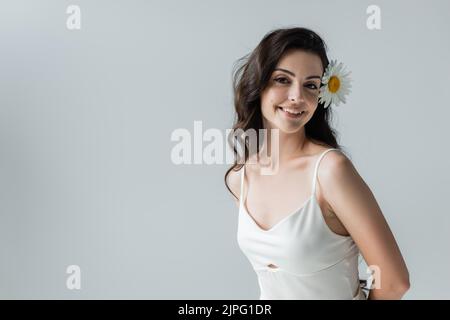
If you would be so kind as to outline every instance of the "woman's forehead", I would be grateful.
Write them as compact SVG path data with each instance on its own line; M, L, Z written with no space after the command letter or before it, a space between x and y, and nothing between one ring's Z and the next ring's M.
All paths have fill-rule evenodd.
M296 50L294 51L290 51L283 55L275 68L287 70L294 74L297 77L304 77L314 75L321 75L323 72L323 68L322 63L320 58L317 54L300 50Z

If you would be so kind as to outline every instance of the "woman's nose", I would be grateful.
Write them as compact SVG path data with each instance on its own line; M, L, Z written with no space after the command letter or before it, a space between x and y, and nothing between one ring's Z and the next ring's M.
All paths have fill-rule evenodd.
M297 102L297 103L303 100L303 94L302 89L298 88L299 87L295 87L291 89L289 93L289 100L292 102Z

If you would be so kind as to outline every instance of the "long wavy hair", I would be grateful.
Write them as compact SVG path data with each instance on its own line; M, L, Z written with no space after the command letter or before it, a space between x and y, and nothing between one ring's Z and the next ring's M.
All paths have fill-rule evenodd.
M297 49L316 54L320 57L324 71L329 62L326 52L327 49L325 43L319 35L310 29L299 27L276 29L266 34L254 50L238 60L235 64L233 72L233 86L235 117L232 133L238 129L246 130L253 129L257 132L264 127L261 110L261 94L267 86L271 76L280 59L288 50ZM323 103L319 103L317 108L312 117L305 125L305 136L318 144L342 150L336 139L337 133L329 126L332 119L331 107L324 108ZM226 187L233 196L238 199L228 186L227 178L231 170L239 171L250 156L248 141L230 133L227 139L234 153L234 164L226 171L224 179ZM243 157L245 161L240 160L236 146L235 139L244 147ZM257 143L256 153L260 151L260 144Z

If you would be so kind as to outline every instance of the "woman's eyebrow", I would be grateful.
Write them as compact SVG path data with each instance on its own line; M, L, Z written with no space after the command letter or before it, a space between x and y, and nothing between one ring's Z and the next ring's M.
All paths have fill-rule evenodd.
M274 71L282 71L287 73L295 77L295 73L292 72L286 69L280 68L275 68ZM313 76L309 76L305 78L306 80L313 79L318 78L316 79L321 79L321 76L317 75L311 75Z

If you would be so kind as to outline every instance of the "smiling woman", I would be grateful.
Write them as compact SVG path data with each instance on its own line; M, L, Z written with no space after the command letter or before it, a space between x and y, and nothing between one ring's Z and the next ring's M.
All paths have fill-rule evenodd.
M235 162L225 175L225 184L236 199L239 210L237 241L239 246L250 262L257 275L262 299L400 299L409 287L409 277L407 268L393 235L371 191L336 141L335 132L330 126L331 108L327 108L330 102L344 101L343 96L335 95L349 91L338 91L348 87L345 78L337 76L334 80L334 63L329 63L324 42L314 31L304 28L278 29L268 33L251 53L242 59L242 64L236 71L234 78L235 109L237 117L233 129L250 130L267 129L268 134L263 137L263 143L252 154L248 148L242 159L235 153ZM358 269L358 258L361 253L368 265L380 271L374 281L376 286L367 296L361 289ZM278 170L271 175L261 175L261 162L277 163ZM275 142L278 146L277 151L267 156L262 152L266 147L269 151ZM279 130L278 141L272 141L271 130ZM323 82L327 84L327 97L321 90Z

